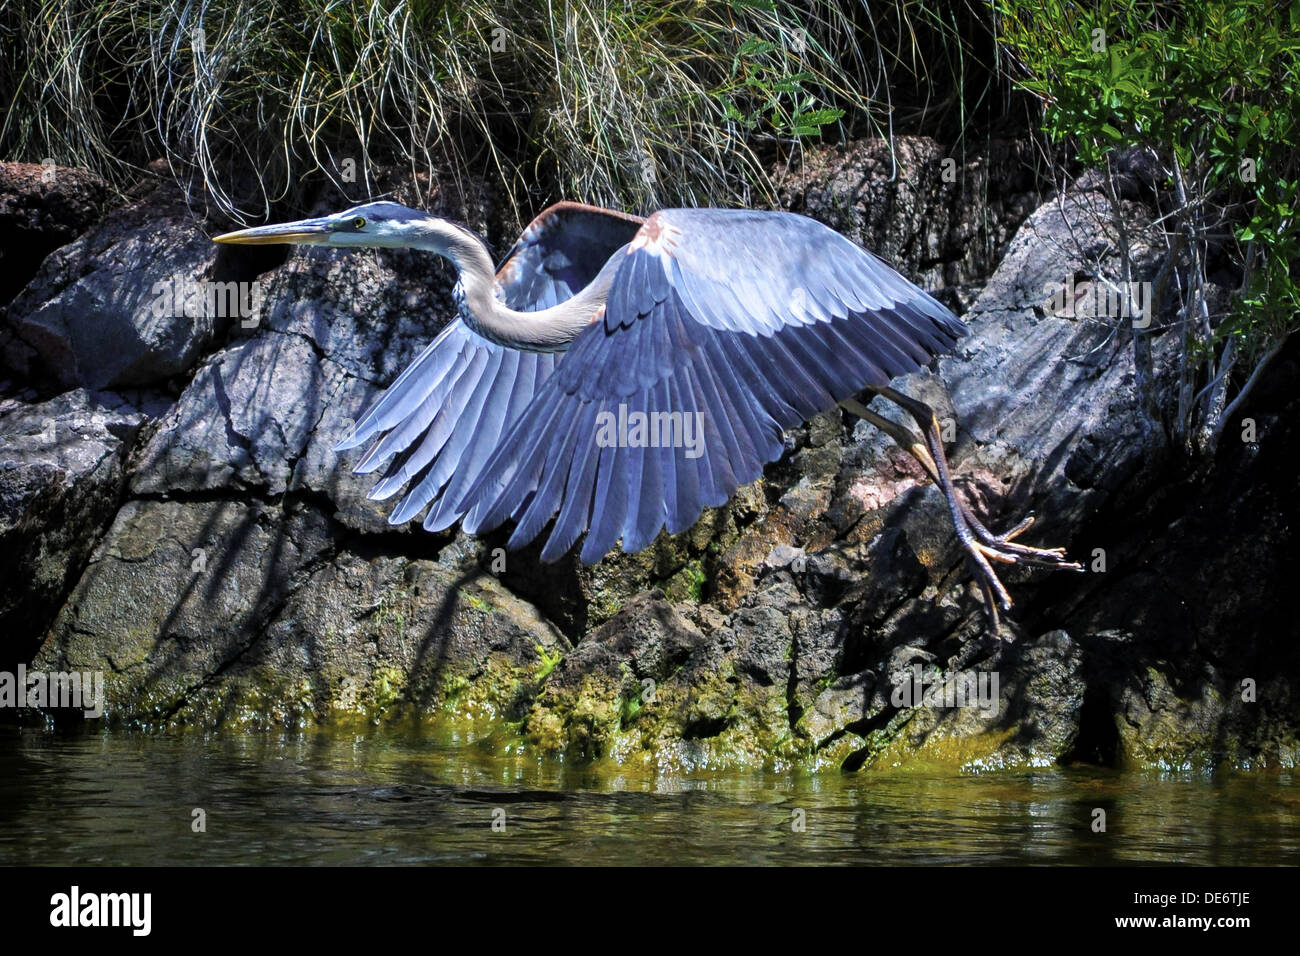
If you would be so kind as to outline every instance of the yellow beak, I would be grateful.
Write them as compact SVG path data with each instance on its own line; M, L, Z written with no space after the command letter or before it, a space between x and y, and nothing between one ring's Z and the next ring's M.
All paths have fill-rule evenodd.
M235 231L214 237L213 241L218 243L251 245L274 244L322 244L327 242L330 231L330 219L311 219L288 223L258 227Z

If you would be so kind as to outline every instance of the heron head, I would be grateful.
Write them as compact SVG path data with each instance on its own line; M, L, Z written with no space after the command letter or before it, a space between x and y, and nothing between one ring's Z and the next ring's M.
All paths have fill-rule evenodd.
M214 237L214 242L245 245L280 244L403 248L424 245L434 225L449 222L392 202L380 201L357 206L333 215L235 231Z

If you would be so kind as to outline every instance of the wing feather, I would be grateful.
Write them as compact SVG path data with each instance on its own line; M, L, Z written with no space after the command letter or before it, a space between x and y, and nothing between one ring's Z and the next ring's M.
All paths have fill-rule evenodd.
M569 473L563 502L551 534L540 555L544 561L555 561L569 550L587 527L591 512L590 508L599 449L595 448L594 426L597 409L593 402L582 409L582 419L578 426L579 443L572 463L560 463L559 467L569 467Z
M374 444L353 470L363 474L387 467L369 495L373 500L391 497L406 487L408 492L388 519L394 524L410 520L432 504L423 526L432 531L451 526L464 514L463 500L491 456L558 367L558 355L507 349L476 334L461 318L455 318L373 404L353 430L335 449L343 452L373 440ZM530 311L550 307L570 298L593 278L613 253L633 238L643 219L575 203L561 203L541 213L525 230L498 270L497 283L502 300L515 310ZM520 510L537 483L513 486Z
M516 514L520 520L509 542L513 548L534 539L555 519L541 557L555 561L587 533L580 559L589 563L599 560L621 537L625 551L646 547L663 528L675 534L692 526L706 506L718 506L782 453L781 432L867 387L879 387L951 350L965 329L947 309L869 253L815 222L791 214L716 210L664 210L649 218L623 254L607 299L604 320L588 326L485 465L464 498L464 527L471 533L483 532ZM654 427L655 443L632 443L622 434L614 447L598 447L595 430L603 412L629 422L633 415L677 414L702 428L701 444L667 447Z

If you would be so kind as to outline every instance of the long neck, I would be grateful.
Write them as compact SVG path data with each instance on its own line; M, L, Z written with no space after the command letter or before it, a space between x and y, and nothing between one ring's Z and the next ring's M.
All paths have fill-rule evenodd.
M477 333L499 344L528 351L552 352L564 350L596 316L605 302L617 264L617 256L584 288L569 299L553 307L537 311L521 312L508 308L494 294L495 275L492 262L482 242L466 230L442 220L429 220L430 241L421 245L448 258L458 269L469 321Z

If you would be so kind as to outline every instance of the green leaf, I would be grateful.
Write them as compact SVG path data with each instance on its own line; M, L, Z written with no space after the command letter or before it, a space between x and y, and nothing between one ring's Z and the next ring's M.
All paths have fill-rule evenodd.
M796 115L795 121L808 125L819 126L837 122L844 116L844 109L822 109Z

